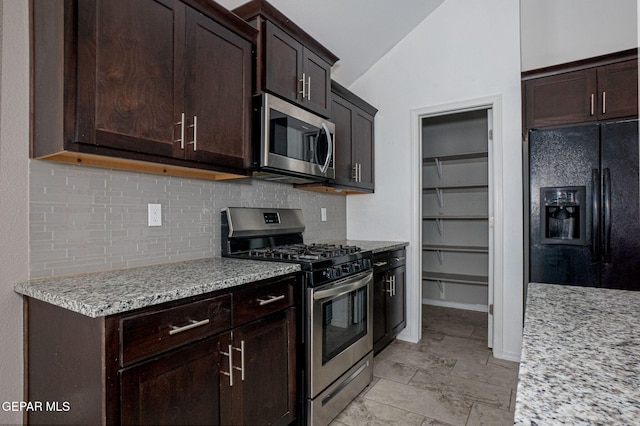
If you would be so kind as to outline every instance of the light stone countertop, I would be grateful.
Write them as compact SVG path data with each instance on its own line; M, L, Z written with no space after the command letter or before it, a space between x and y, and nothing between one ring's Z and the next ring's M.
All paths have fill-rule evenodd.
M362 251L372 251L373 254L381 252L400 249L405 247L409 245L409 242L393 241L379 241L357 240L343 240L341 241L330 241L330 243L337 244L348 245L352 245L356 246L361 247Z
M93 273L35 279L17 284L13 289L18 293L92 317L106 316L215 291L299 271L299 264L214 257L205 259L170 263Z
M528 286L527 302L514 424L518 425L583 424L637 424L640 420L640 292L595 288L533 283Z

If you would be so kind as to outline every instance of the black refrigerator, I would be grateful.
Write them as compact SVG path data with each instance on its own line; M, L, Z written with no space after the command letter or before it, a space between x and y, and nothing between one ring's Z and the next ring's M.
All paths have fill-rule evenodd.
M528 136L530 197L529 222L529 282L536 282L640 290L640 241L638 120L613 122L540 130L531 130Z

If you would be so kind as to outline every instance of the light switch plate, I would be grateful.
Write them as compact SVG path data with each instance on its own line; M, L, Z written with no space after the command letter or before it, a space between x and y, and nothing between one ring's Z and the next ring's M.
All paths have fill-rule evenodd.
M327 212L326 208L322 207L321 210L321 220L322 222L326 222L327 220Z
M148 204L148 227L158 226L162 226L161 204Z

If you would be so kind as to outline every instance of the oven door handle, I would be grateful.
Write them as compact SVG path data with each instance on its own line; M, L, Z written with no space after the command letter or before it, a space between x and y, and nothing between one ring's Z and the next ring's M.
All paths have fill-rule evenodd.
M314 291L313 300L318 301L326 299L339 297L366 286L372 282L373 278L372 271L366 271L338 282L331 284L328 289L316 291Z

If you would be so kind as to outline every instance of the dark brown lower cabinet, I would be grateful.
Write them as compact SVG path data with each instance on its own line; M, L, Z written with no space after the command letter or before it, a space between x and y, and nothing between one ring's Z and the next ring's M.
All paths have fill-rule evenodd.
M233 289L172 302L107 317L93 318L31 298L25 298L26 401L48 401L61 409L27 412L25 421L32 424L215 425L288 425L296 420L297 395L296 364L296 289L300 287L298 275L293 274L237 287Z
M378 354L406 327L406 253L404 249L382 252L374 255L374 301L373 336L374 354Z
M120 376L121 390L121 420L123 425L164 425L168 424L201 425L220 424L220 390L218 384L220 373L220 359L221 337L206 339L165 355L122 371Z
M234 368L239 374L235 375L232 389L233 425L256 425L260 424L287 425L295 419L296 364L295 339L295 309L291 308L286 311L278 313L233 330L233 348L240 348L239 356L233 356Z

